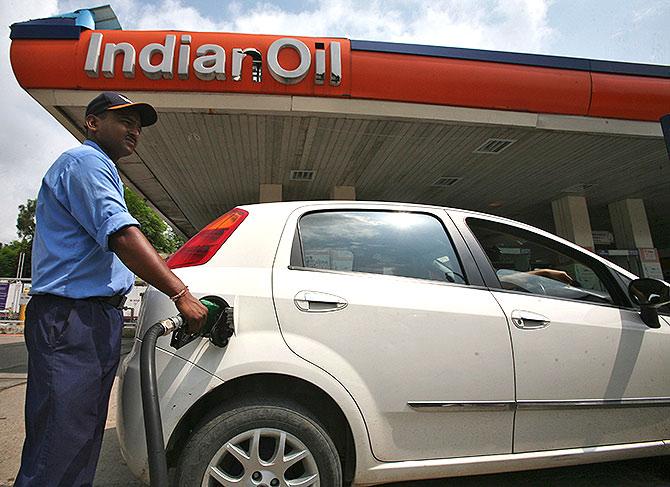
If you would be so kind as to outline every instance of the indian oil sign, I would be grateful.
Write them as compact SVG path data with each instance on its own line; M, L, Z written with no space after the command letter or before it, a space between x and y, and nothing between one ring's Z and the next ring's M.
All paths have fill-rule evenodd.
M82 32L79 39L64 40L23 39L12 41L11 52L12 66L16 76L24 88L128 91L213 92L298 95L307 96L349 96L351 77L350 40L341 38L293 37L223 33L160 31L95 30Z
M229 73L233 82L241 82L244 58L251 58L249 77L253 83L263 82L263 74L265 67L276 81L289 85L301 82L308 75L314 58L313 82L321 86L327 81L332 86L339 86L342 78L341 42L331 41L327 45L323 42L315 42L314 54L302 40L291 38L280 38L272 42L265 53L254 47L233 47L228 51L222 44L206 43L194 46L190 34L167 34L162 42L155 42L144 45L138 52L133 44L126 42L105 42L103 32L95 32L90 36L85 61L84 70L89 77L98 78L101 74L108 79L116 76L116 57L121 57L123 78L134 79L138 70L149 79L172 79L176 76L183 81L193 76L205 81L226 81ZM298 66L284 66L280 60L280 53L286 48L298 55ZM229 72L227 68L227 51L231 58ZM327 50L329 54L328 71L326 60ZM195 58L190 54L195 51Z

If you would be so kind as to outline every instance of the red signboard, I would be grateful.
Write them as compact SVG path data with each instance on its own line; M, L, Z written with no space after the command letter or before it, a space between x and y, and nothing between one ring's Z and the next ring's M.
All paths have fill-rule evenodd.
M17 80L26 90L41 89L195 92L210 92L355 98L515 111L651 121L656 122L670 108L670 78L627 74L611 74L586 70L444 57L396 52L379 52L362 48L352 49L352 40L338 38L292 37L202 32L109 30L105 31L84 31L79 39L13 39L11 47L11 61Z

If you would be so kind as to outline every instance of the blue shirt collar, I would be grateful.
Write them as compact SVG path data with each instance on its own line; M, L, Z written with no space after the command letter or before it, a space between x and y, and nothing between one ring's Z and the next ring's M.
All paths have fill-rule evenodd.
M83 144L91 147L97 150L102 153L105 157L111 161L111 159L106 153L98 144L93 141L89 139L86 139Z

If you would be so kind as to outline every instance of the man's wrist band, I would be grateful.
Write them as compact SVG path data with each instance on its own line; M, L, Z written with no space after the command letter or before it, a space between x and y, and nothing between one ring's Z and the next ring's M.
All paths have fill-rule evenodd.
M173 296L172 295L169 299L174 302L178 301L179 299L185 295L188 291L188 286L185 286L183 289Z

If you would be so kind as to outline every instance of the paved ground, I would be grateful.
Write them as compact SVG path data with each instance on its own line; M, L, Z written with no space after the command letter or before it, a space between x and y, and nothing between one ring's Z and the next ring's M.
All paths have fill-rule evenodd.
M644 459L595 465L506 474L417 482L389 484L385 487L480 487L484 486L517 487L543 486L568 487L651 487L670 486L670 481L663 480L660 472L665 459ZM25 392L26 354L22 336L0 335L0 453L0 487L11 486L19 466L20 452L24 434L23 423L23 408ZM110 404L110 410L105 432L100 460L94 483L94 487L138 487L143 485L132 477L120 454L115 428L115 387ZM128 352L131 339L124 339L123 352Z

